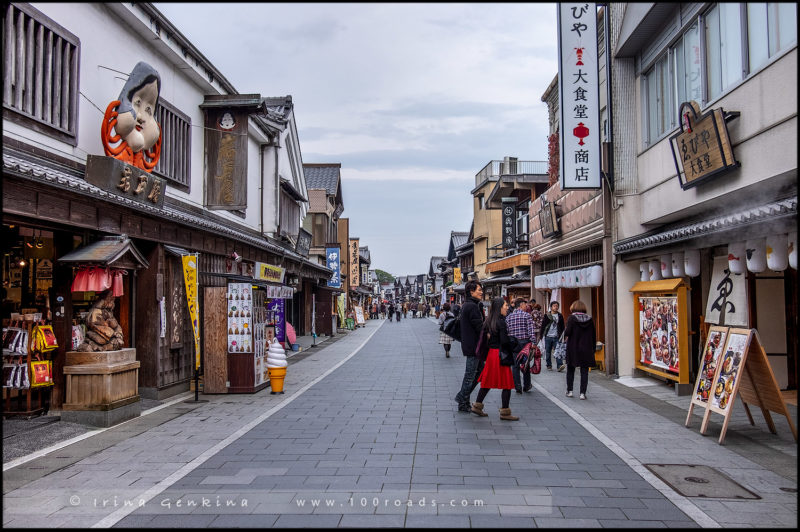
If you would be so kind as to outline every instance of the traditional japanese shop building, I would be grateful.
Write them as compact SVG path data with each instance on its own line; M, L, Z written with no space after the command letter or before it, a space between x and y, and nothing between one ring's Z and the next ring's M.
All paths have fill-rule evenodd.
M228 352L226 343L205 333L220 330L229 310L205 305L206 298L235 282L276 289L270 293L285 304L286 316L302 317L303 287L326 282L332 270L307 258L308 245L299 228L308 201L291 97L264 98L257 94L241 94L152 4L43 4L11 3L3 11L7 45L4 49L5 78L3 120L3 241L10 244L4 258L4 317L34 309L50 316L60 347L53 356L52 408L60 408L65 398L65 352L72 350L73 327L80 328L99 290L75 290L76 274L91 266L119 273L122 295L116 298L115 315L123 331L125 348L135 348L139 364L137 396L160 398L187 390L197 362L202 366L210 350L219 349L223 360ZM142 171L104 154L105 137L100 136L103 111L119 95L127 74L141 60L158 72L160 94L153 115L160 128L160 157L151 172ZM200 311L194 320L188 309L182 257L194 254L199 288L195 305ZM281 274L275 279L259 275L260 265L272 266ZM199 351L195 346L194 321L199 322ZM123 40L125 53L109 53ZM102 255L110 239L116 250Z
M701 350L710 323L757 329L779 387L796 391L797 383L797 24L796 4L688 3L682 4L611 4L611 27L614 151L614 262L616 274L618 373L625 376L639 370L676 382L685 365L692 380L698 371ZM667 360L649 343L653 316L647 316L648 305L672 300L688 288L686 306L677 310L686 315L685 330L660 329L686 339L687 351ZM634 308L634 295L640 299L640 308Z

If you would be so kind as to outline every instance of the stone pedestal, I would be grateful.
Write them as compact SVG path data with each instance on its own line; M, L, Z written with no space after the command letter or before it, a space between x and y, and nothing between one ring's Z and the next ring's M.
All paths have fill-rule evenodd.
M67 352L64 372L66 379L66 400L62 408L61 420L102 427L107 427L139 416L141 412L141 404L138 392L138 371L141 363L136 360L136 351L133 347L119 350L102 352Z

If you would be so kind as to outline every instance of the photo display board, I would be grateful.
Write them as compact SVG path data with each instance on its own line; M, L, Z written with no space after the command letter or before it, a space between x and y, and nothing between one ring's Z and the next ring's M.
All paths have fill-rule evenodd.
M694 389L692 402L705 406L709 399L713 394L714 381L716 374L717 365L726 343L728 332L728 328L725 327L713 326L709 331L707 340L702 352L701 366Z
M228 303L228 353L235 353L252 352L253 348L252 328L253 318L253 309L252 286L248 283L229 283L227 295Z
M639 323L640 353L640 362L651 367L661 369L674 374L679 374L679 357L678 340L679 336L678 311L678 296L668 296L646 297L639 297L640 316Z

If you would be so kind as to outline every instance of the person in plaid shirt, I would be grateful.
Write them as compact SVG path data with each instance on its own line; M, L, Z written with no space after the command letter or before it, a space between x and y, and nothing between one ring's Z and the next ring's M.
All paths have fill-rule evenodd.
M506 317L506 322L508 329L508 334L516 339L517 345L514 353L515 357L526 345L534 340L535 332L534 324L531 315L524 310L527 303L526 298L517 298L514 302L514 311ZM519 364L514 363L511 368L517 393L530 392L531 386L531 376L529 371L524 371L521 379Z

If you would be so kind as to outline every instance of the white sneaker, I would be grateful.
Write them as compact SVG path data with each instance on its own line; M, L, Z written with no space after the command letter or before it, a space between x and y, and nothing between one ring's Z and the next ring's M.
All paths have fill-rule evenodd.
M567 397L573 397L573 392L571 391L567 391L566 394Z
M586 400L586 395L583 393L581 393L579 398L582 400Z

